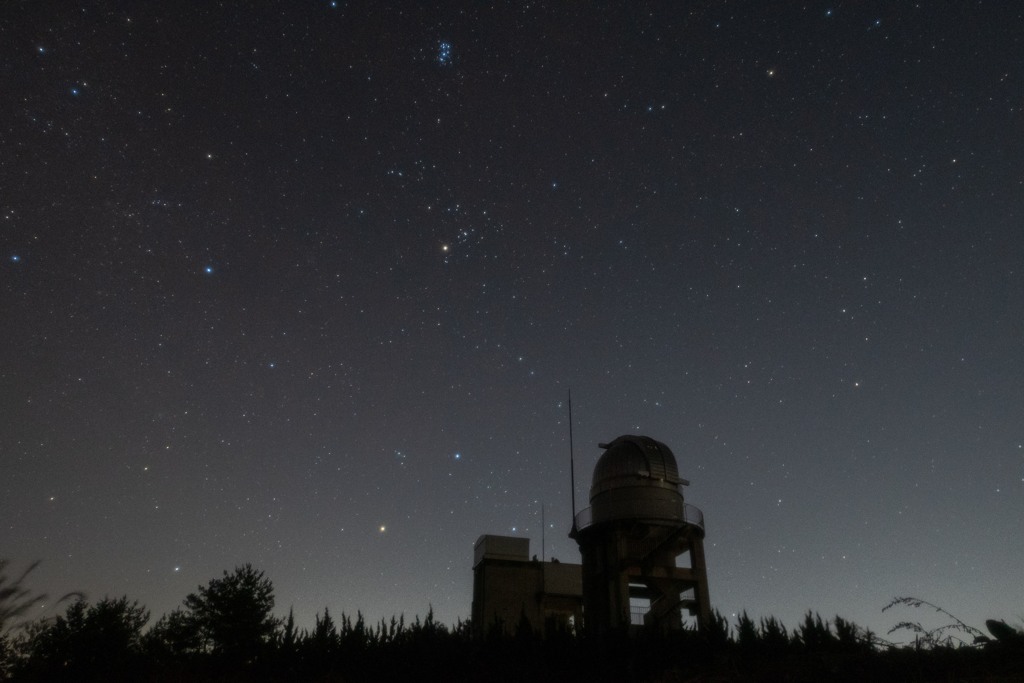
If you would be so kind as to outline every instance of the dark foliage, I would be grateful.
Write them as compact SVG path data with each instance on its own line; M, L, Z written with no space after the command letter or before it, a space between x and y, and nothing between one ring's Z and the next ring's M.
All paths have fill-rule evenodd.
M202 637L194 625L191 616L179 608L160 618L147 634L144 640L145 649L153 661L163 664L186 661L202 651Z
M980 636L977 646L960 644L941 637L899 648L839 617L829 620L809 612L791 633L774 617L755 621L745 612L733 624L716 612L707 629L632 637L622 634L588 639L564 630L541 636L525 622L509 637L496 630L476 639L467 621L448 627L435 621L432 609L424 619L397 617L370 625L360 613L335 619L327 610L317 615L312 629L298 629L291 611L285 621L273 617L273 588L268 578L248 565L211 582L186 598L183 607L161 618L143 635L149 613L128 598L106 599L94 605L78 600L62 616L32 624L0 645L0 680L23 681L313 681L354 683L387 680L448 681L729 681L752 683L783 681L904 681L1013 680L1024 668L1024 633L1000 620L986 622L992 637ZM905 606L935 606L911 599Z
M983 635L978 637L976 642L984 644L990 647L998 647L1013 650L1020 652L1024 652L1024 630L1012 627L1003 620L998 620L990 619L985 622L987 630L992 634L994 640Z
M158 620L146 636L144 644L152 670L162 672L171 678L195 679L207 671L225 679L249 679L284 658L293 658L297 649L298 635L295 630L293 618L282 630L282 622L272 614L275 603L272 582L260 571L247 564L210 582L185 598L183 606Z
M9 560L0 559L0 634L4 634L18 622L34 604L45 599L45 595L35 595L25 584L25 578L39 565L38 561L32 564L22 573L14 577L8 576Z
M142 630L149 619L149 612L135 602L123 597L119 599L106 598L92 605L81 599L69 606L64 614L48 621L37 622L28 626L24 634L15 640L14 647L19 659L12 668L19 680L53 681L58 680L130 680L132 672L137 671L143 659Z
M273 616L274 600L272 583L259 571L247 564L231 573L225 571L222 578L211 580L208 585L187 596L184 602L189 621L197 631L202 649L208 651L217 658L232 664L251 663L267 650L276 633L280 622Z
M925 600L913 597L896 597L881 610L886 611L895 607L902 606L914 608L927 608L941 614L950 621L946 624L932 629L927 629L918 622L906 620L898 622L889 632L890 635L899 631L908 631L915 635L915 647L931 649L938 647L950 647L954 645L972 642L985 635L979 630L968 625L958 618L944 609Z
M8 636L11 630L23 625L22 621L32 607L48 599L48 595L44 593L34 593L26 584L27 577L40 565L40 561L33 562L26 569L16 576L8 576L10 565L9 560L0 558L0 637ZM58 604L74 597L82 600L83 594L76 592L70 592L57 599Z

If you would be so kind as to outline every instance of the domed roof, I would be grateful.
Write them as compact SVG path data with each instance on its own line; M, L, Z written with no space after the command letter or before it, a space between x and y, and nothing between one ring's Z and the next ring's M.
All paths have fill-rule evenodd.
M679 477L677 464L673 453L665 444L645 436L624 435L617 438L609 444L599 444L605 450L595 466L590 494L591 501L602 492L623 487L649 486L677 490L679 485L689 483Z

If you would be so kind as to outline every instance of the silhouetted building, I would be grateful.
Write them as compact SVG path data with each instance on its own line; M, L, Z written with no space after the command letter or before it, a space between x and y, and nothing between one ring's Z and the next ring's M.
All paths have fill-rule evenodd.
M679 477L676 460L668 446L645 436L621 436L609 444L600 444L605 450L595 466L590 496L591 506L577 513L571 535L577 541L582 557L584 624L588 632L599 633L636 627L665 631L683 628L683 611L697 618L698 626L706 626L711 615L703 547L704 527L702 511L684 502L681 488L689 483ZM690 567L678 567L676 561L687 554Z
M589 507L576 514L570 535L579 545L583 565L530 560L528 538L482 535L475 545L472 623L478 635L497 627L508 635L527 624L534 632L550 633L552 629L576 629L581 625L589 632L598 634L616 630L675 630L684 628L684 613L696 618L698 626L708 625L711 614L703 547L704 527L702 511L684 502L681 488L689 482L680 478L675 457L666 445L648 437L626 435L600 446L606 450L595 465ZM677 566L677 559L685 556L689 566Z
M581 565L555 561L547 562L529 558L529 539L525 538L489 535L482 535L475 544L472 624L477 635L485 634L496 628L508 635L513 635L525 624L536 633L550 633L554 630L573 630L580 622L582 610L582 590Z

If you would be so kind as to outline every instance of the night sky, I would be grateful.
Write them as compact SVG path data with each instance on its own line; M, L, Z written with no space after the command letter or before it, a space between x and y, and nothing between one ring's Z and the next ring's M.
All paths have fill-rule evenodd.
M30 584L35 590L137 598L159 616L223 571L250 561L273 579L280 609L307 625L323 607L371 618L434 613L445 624L470 616L473 544L481 533L525 536L540 555L544 515L547 557L579 562L571 528L568 390L573 402L577 507L585 506L598 443L629 433L650 435L674 449L690 502L705 511L711 604L723 613L778 617L791 627L808 608L880 631L918 613L880 611L895 595L926 597L977 627L989 616L1017 620L1024 607L1024 214L1024 10L1015 2L485 2L75 3L5 1L0 13L0 554L21 567L43 559Z

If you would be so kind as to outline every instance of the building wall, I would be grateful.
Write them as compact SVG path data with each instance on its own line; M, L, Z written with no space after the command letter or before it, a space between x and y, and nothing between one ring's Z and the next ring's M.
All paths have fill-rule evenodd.
M528 558L528 539L492 536L483 536L476 544L475 555L472 618L473 631L484 636L496 628L508 635L515 634L524 620L534 632L544 633L553 628L569 628L571 624L580 624L582 611L582 574L580 565L556 562L542 562ZM511 540L521 542L518 546L507 542Z

